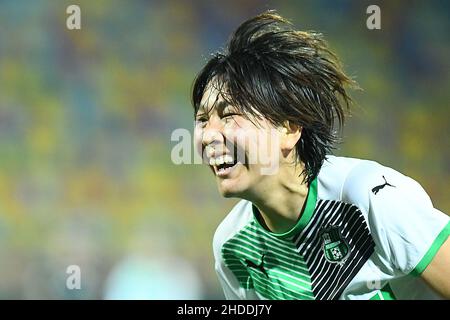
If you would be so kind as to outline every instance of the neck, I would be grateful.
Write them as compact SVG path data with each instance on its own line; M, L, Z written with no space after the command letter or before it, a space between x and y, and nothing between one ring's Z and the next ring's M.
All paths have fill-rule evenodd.
M302 181L304 177L301 173L304 166L296 165L298 166L290 165L283 168L281 166L278 174L268 177L264 183L260 186L259 190L253 192L248 198L258 209L261 214L261 221L266 228L275 233L283 233L288 231L296 224L299 219L307 197L308 191L308 185Z

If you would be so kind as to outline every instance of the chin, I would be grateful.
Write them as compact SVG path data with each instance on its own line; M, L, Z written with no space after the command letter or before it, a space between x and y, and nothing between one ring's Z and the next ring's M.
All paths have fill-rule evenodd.
M223 192L221 193L224 198L235 198L238 196L232 193L225 192L225 193Z
M245 189L244 189L241 187L238 188L229 186L220 186L219 184L219 191L221 195L225 198L243 198L244 192L245 194Z

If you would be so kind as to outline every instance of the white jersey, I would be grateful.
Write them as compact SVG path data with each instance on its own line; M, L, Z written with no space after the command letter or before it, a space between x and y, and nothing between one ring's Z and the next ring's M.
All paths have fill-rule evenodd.
M215 261L215 268L227 299L434 299L440 298L422 281L421 275L450 233L449 217L433 207L429 197L416 181L392 169L371 161L340 157L328 156L317 177L310 185L304 210L297 224L285 234L271 233L260 224L257 210L250 201L240 200L216 230L213 242Z

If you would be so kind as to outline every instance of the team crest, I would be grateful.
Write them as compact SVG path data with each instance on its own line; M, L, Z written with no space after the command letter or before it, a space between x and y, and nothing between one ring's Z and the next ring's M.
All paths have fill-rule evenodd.
M340 231L340 226L330 226L321 230L320 236L322 239L322 247L326 260L332 263L344 263L350 254L350 250L349 245L345 240Z

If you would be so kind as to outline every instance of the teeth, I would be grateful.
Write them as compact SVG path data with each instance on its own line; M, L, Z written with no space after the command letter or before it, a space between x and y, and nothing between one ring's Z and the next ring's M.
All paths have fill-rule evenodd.
M234 162L234 160L232 156L228 155L227 154L224 158L225 163L228 163L229 164Z
M228 155L223 155L216 158L210 158L209 163L212 166L217 166L221 165L225 163L229 164L234 162L234 160L232 156Z
M220 156L215 160L216 166L217 166L221 165L225 163L225 159L224 158L226 157L222 156Z

